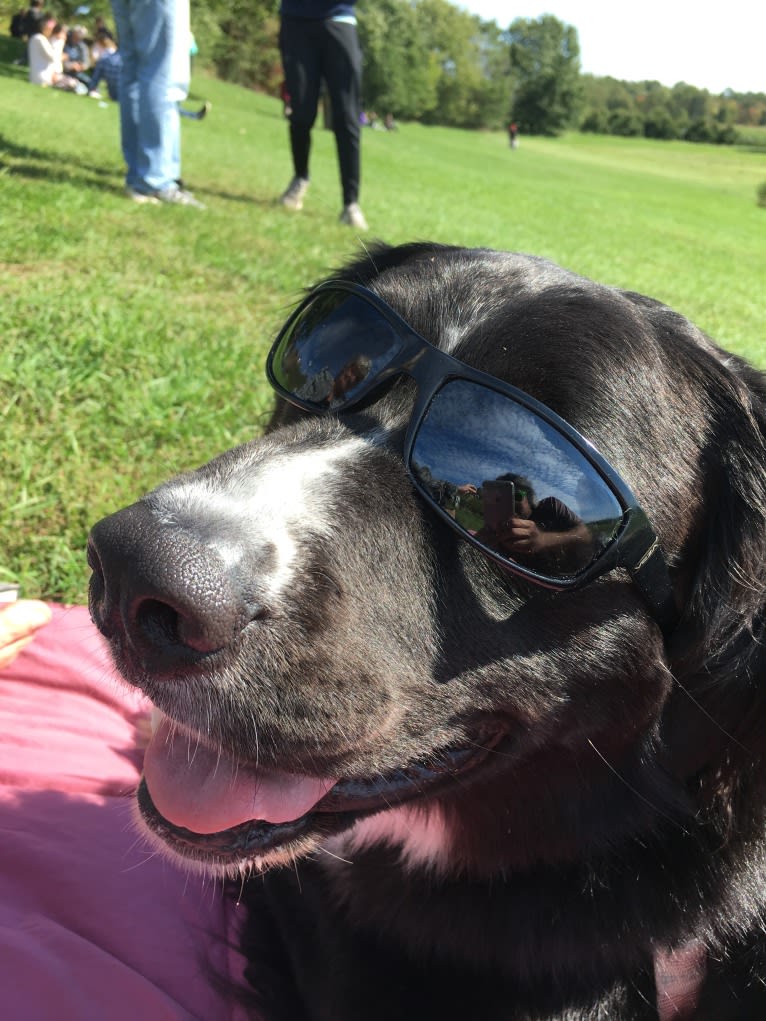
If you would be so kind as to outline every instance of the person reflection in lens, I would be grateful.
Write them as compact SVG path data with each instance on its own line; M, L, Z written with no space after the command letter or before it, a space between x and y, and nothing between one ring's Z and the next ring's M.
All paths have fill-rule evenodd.
M348 361L334 377L327 367L322 368L318 373L308 376L305 383L294 391L297 396L314 404L331 406L334 402L338 401L367 377L372 365L371 361L367 356L361 355Z
M458 485L433 477L430 467L426 465L416 467L418 476L423 485L428 491L435 502L445 509L448 514L454 518L460 505L461 496L475 495L478 491L477 487L470 483Z
M550 569L555 567L557 573L571 573L585 566L593 556L594 546L590 531L583 521L565 504L557 498L549 496L538 502L529 479L510 473L498 477L497 482L513 482L515 486L514 514L491 530L486 524L476 536L485 544L511 559L537 567Z

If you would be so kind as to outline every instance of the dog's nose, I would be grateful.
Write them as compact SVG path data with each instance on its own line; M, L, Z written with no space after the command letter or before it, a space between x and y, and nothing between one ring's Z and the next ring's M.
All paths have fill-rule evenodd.
M96 624L108 638L127 642L142 658L185 659L194 654L207 654L227 647L248 623L264 612L244 590L241 560L236 550L215 548L191 528L157 517L147 505L139 502L96 523L89 538L88 554L92 572L89 597L91 613Z

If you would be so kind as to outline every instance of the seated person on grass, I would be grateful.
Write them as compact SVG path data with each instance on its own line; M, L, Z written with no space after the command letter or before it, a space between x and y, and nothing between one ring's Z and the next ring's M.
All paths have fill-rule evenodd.
M96 42L102 49L102 54L95 66L90 82L90 90L89 95L94 98L102 98L98 88L102 80L106 82L108 93L111 100L119 103L119 83L122 63L120 54L111 33L105 29L100 29L96 35ZM199 110L195 112L185 110L178 105L179 115L199 120L204 118L212 105L206 101Z
M86 40L86 32L83 26L75 26L68 31L63 50L63 71L87 85L91 84L87 72L92 64L89 45Z
M106 50L103 43L104 38L114 42L115 37L107 27L103 17L96 16L94 28L91 39L91 58L93 66L97 63Z
M95 66L91 77L89 94L94 98L102 98L97 88L103 79L106 84L109 97L115 102L119 102L119 82L122 64L121 57L111 33L107 29L102 29L97 32L96 41L100 46L102 54Z
M39 32L30 38L28 44L29 80L33 84L84 93L87 89L73 77L64 73L59 53L53 43L54 34L61 29L54 18L48 17L43 21Z

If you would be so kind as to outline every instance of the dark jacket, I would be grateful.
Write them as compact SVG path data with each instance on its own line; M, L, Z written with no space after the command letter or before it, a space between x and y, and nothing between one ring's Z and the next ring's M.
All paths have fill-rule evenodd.
M282 0L280 8L280 14L285 17L324 20L331 18L355 16L354 7L356 0L344 3L332 2L332 0Z

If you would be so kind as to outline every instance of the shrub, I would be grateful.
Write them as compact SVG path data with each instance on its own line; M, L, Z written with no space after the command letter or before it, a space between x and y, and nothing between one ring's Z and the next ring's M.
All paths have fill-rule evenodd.
M679 138L681 134L678 123L673 118L667 110L659 109L647 114L644 124L644 133L646 137L666 140Z
M641 136L643 133L643 122L641 117L637 113L624 109L617 109L610 112L609 117L609 130L611 134L625 137L636 136Z
M686 133L686 140L691 142L710 143L715 141L715 126L710 122L702 118L691 121Z
M715 143L725 145L733 145L739 141L739 135L734 125L726 125L718 126L715 133Z
M581 131L586 133L609 134L609 125L608 112L606 109L590 108L587 112L580 126Z

